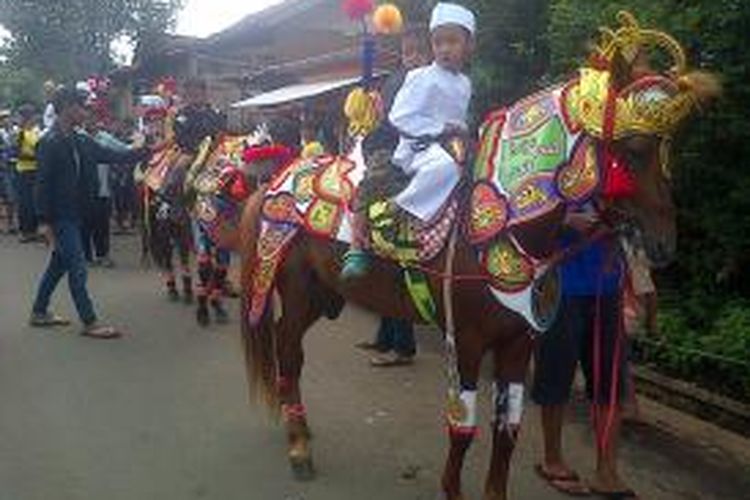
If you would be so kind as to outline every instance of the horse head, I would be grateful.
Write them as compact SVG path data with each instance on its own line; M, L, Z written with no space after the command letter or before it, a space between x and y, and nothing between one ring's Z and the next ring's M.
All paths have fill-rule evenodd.
M605 213L613 224L625 229L624 235L636 237L634 242L642 245L654 266L665 266L673 257L676 247L676 212L671 193L669 157L674 133L686 120L720 95L721 88L716 77L708 73L689 71L683 50L677 41L662 32L640 28L634 17L625 11L618 14L621 27L615 31L603 29L602 39L596 47L589 66L580 70L580 76L568 97L583 133L599 142L603 185L600 196ZM667 55L671 63L666 70L659 71L652 66L650 55L654 49Z

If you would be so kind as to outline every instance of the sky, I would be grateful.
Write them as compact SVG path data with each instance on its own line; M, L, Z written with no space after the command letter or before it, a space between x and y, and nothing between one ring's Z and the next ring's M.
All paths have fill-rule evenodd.
M242 19L245 15L256 12L281 1L282 0L187 0L186 4L179 16L176 30L177 34L205 37L223 29Z

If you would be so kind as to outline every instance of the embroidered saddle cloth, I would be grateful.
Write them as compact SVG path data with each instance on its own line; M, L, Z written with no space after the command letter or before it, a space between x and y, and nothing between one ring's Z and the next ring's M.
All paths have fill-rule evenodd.
M492 114L485 120L480 131L480 146L474 168L474 179L468 224L470 241L477 250L483 271L487 276L490 290L501 303L524 316L535 330L544 331L549 327L556 314L560 291L558 271L550 268L549 263L557 232L568 208L586 205L598 191L602 180L598 157L597 143L589 136L582 133L579 117L582 92L577 79L566 84L548 89Z
M218 239L219 230L224 226L228 225L232 227L236 226L239 220L241 202L246 198L248 193L237 194L233 186L233 178L243 176L241 169L245 136L224 136L218 143L206 156L206 160L197 164L195 171L190 173L186 182L186 190L192 194L192 214L195 220L204 230L215 243Z
M433 220L425 222L418 220L399 210L388 199L390 193L397 192L400 186L397 181L391 189L382 189L380 198L373 193L378 189L368 189L370 195L364 200L359 200L360 186L371 181L389 183L382 178L365 180L365 168L360 146L356 145L350 157L319 156L311 159L297 159L271 181L263 206L263 218L272 223L287 223L304 228L311 234L351 244L352 236L352 213L358 209L367 216L370 248L373 253L383 258L405 262L426 262L436 257L444 246L457 215L457 201L452 197Z
M279 265L289 244L300 229L311 235L350 244L352 240L352 216L358 191L366 172L361 143L357 143L348 157L320 156L307 159L297 158L279 172L271 181L262 204L262 219L257 251L257 260L253 280L250 317L251 322L258 321L263 313ZM380 257L405 263L414 262L427 262L435 258L444 247L457 217L457 201L453 195L433 221L422 222L395 210L389 199L366 200L365 207L355 207L365 211L369 219L370 250Z

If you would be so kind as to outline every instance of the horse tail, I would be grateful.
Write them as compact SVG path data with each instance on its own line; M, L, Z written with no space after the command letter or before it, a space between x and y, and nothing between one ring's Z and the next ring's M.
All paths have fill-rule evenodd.
M270 300L263 317L255 324L249 322L249 313L252 306L251 294L253 273L256 257L257 241L260 229L260 211L265 189L258 189L247 201L242 214L240 240L242 300L241 309L242 341L251 401L263 402L275 416L279 414L279 399L277 386L278 358L276 347L273 300Z

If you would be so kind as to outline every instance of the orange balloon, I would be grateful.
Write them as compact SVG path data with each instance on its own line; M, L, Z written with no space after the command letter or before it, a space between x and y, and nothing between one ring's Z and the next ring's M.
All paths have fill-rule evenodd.
M376 33L380 34L389 35L399 33L403 26L403 18L401 12L398 7L392 4L383 4L376 9L373 15L373 23Z

